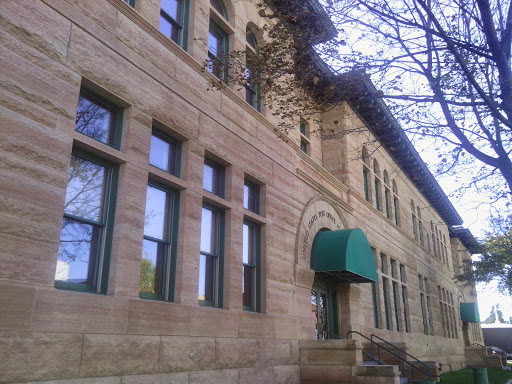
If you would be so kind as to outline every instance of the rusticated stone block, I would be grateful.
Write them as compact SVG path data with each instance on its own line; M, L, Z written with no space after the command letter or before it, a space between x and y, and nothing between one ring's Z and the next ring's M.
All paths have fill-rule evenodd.
M51 288L38 290L35 301L33 321L33 330L47 332L68 332L117 334L126 332L128 308L128 300L124 298L60 290Z
M113 335L95 335L89 334L84 336L84 342L80 372L80 376L85 377L139 374L150 373L156 373L158 366L159 350L160 338L155 336Z
M67 379L61 380L41 381L26 383L27 384L122 384L122 378L118 376L116 377L101 377L87 378Z
M229 369L227 370L199 371L191 372L189 374L189 384L239 384L238 377L238 370L234 369Z
M215 338L179 336L161 337L159 372L202 370L215 369Z
M297 365L290 365L286 366L274 366L274 384L301 384L300 375L300 367Z
M239 384L274 384L274 378L275 376L274 371L274 367L269 367L268 366L264 367L244 368L239 370Z
M188 373L184 372L180 372L178 373L162 373L156 374L138 375L122 376L121 384L189 384Z
M79 377L80 354L82 345L83 335L59 333L42 333L1 331L0 336L0 382L12 382Z
M221 338L216 339L216 366L219 368L232 368L245 367L262 366L265 362L265 357L261 349L257 339L243 339Z
M0 316L0 330L16 330L20 331L25 330L29 330L31 325L31 321L35 295L35 289L32 287L13 285L10 286L1 284L0 287L0 306L2 314Z

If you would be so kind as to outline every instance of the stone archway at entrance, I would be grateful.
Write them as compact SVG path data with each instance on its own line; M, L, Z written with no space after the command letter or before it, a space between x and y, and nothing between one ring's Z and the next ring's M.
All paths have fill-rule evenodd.
M337 284L323 279L321 275L311 269L311 252L314 239L319 232L326 231L335 231L347 228L347 224L338 206L331 200L323 196L319 196L312 199L307 203L302 213L296 237L296 247L294 269L295 284L306 292L311 293L311 331L309 337L319 339L329 338L329 333L338 333L338 311L339 305Z

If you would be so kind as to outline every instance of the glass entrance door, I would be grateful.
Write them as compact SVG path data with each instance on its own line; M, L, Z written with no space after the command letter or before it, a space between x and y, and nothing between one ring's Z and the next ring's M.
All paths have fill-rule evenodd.
M315 327L314 336L316 340L324 340L334 338L331 336L337 332L336 316L335 305L335 289L330 289L324 284L320 284L315 281L315 283L311 291L311 299L312 317Z

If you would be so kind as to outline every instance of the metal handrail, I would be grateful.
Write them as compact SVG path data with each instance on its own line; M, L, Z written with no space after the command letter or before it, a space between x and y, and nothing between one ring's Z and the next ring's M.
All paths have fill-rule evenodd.
M377 345L378 350L379 360L381 360L380 353L381 348L399 359L400 363L400 368L401 376L403 376L403 362L407 363L412 368L411 372L412 376L412 380L414 380L414 370L416 370L432 379L433 378L439 378L439 382L442 383L442 378L438 375L433 375L430 367L415 357L404 351L400 348L374 334L371 335L371 339L357 331L350 331L346 333L348 338L350 334L357 334L367 340L371 342L372 356L373 354L373 344ZM428 373L419 368L401 356L402 351L406 355L412 358L416 361L428 368L429 372ZM373 336L374 337L384 342L399 351L399 354L397 354L391 350L373 340Z
M374 357L373 355L368 353L363 350L362 353L366 356L378 363L380 365L385 365L382 361ZM327 330L325 331L324 332L324 339L326 334L332 336L337 339L342 339L340 336L333 333Z

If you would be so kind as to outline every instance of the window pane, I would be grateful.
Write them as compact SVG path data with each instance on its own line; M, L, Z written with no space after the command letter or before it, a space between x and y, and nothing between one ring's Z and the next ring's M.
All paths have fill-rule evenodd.
M254 310L254 300L253 296L254 292L253 293L254 287L254 276L255 268L244 265L243 270L243 307L249 307Z
M148 185L147 189L146 208L144 228L144 235L163 240L165 239L166 220L167 216L167 193L164 191Z
M200 248L201 252L204 252L212 254L216 254L217 252L216 242L217 220L218 214L206 208L202 208L201 234L201 244Z
M163 294L165 261L165 245L154 241L144 240L140 276L140 292L159 294Z
M258 187L257 187L248 183L244 184L244 208L249 210L253 212L256 212L256 204Z
M210 26L209 33L208 48L211 53L215 56L218 57L218 55L222 53L222 36Z
M244 223L243 228L243 263L253 265L255 264L254 256L255 234L255 228Z
M69 283L90 285L94 285L97 264L101 227L94 225L82 223L72 219L64 218L62 228L55 280L62 281Z
M206 163L204 164L203 187L204 189L217 195L220 195L220 167L210 164Z
M180 0L161 0L161 9L169 16L175 21L180 24L181 24L181 9L182 1Z
M179 34L180 28L167 19L166 17L161 15L160 18L160 31L176 43L179 44Z
M208 301L213 303L214 301L215 273L216 275L215 266L215 258L211 256L201 255L200 256L199 288L198 299L201 300Z
M171 153L170 154L171 148L169 143L153 135L151 138L150 157L150 164L169 172L170 172L169 165L169 161Z
M102 222L104 193L107 173L105 168L102 166L74 155L72 154L68 178L68 183L66 191L66 199L64 212L71 215L98 222Z
M108 110L97 103L88 99L84 96L80 95L76 119L75 129L80 132L97 140L113 146L116 112Z

